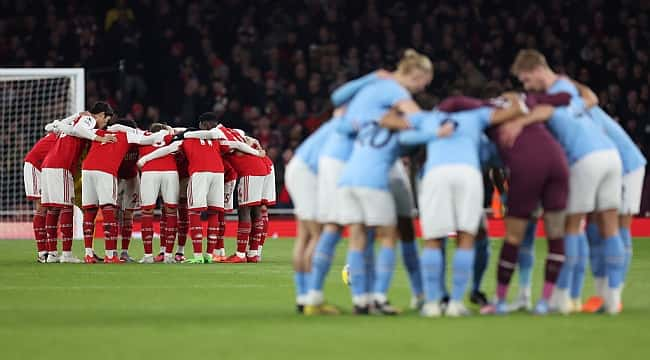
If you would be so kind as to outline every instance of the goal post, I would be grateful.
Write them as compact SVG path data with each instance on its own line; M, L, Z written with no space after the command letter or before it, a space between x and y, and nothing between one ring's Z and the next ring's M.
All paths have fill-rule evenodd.
M25 197L23 181L23 158L32 147L45 133L44 125L54 120L64 118L85 109L85 73L83 68L0 68L0 143L2 150L0 157L0 238L11 239L32 238L31 226L32 204ZM81 211L75 207L74 238L79 239L83 237Z

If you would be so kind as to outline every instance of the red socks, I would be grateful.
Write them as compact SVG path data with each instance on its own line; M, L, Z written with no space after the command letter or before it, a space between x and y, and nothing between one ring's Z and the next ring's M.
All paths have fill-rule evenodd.
M166 229L165 233L166 239L165 252L169 254L173 252L177 229L178 218L176 213L176 209L171 209L174 211L166 214ZM162 231L161 234L162 237Z
M115 207L112 205L106 205L102 207L103 221L103 225L105 240L105 246L106 254L112 253L111 256L115 256L115 252L117 249L117 226L115 216Z
M121 248L123 251L127 251L129 247L132 235L133 219L132 217L124 218L123 216L121 227L121 238L122 236L121 244Z
M62 251L66 252L70 252L72 248L73 228L73 209L70 205L70 207L65 207L61 209L60 216L60 226L62 237Z
M45 226L47 238L47 250L50 252L57 252L58 223L61 208L52 207L47 209L47 212L45 222Z
M251 222L245 222L241 221L238 223L237 242L237 252L242 253L246 252L249 239L251 231Z
M37 250L40 254L47 251L47 233L45 227L45 223L46 211L44 208L34 209L33 221L33 225L34 237L36 242Z
M217 213L218 223L218 227L216 236L217 236L216 248L219 249L223 249L225 246L224 241L225 229L226 231L225 222L225 213L223 212L219 212Z
M193 250L194 254L202 254L202 244L203 238L201 218L201 212L194 210L189 210L190 229L190 233L192 240Z
M257 251L259 247L260 243L261 236L263 229L263 222L262 218L257 218L254 223L254 226L251 232L250 239L249 250L253 251Z
M93 248L93 242L95 226L95 219L99 208L94 207L92 208L88 208L84 209L83 221L83 225L84 247L87 249Z
M141 216L141 230L143 242L144 249L144 253L148 255L152 254L153 225L153 215L150 213L145 213L143 212Z
M260 245L263 246L267 237L268 228L269 222L268 209L264 206L261 210L261 216L263 223L263 228L260 239Z
M207 245L207 254L213 254L216 247L217 247L217 243L219 227L219 219L218 215L219 213L211 211L208 211L208 216L207 221L208 219L207 236L208 240Z
M159 251L160 253L164 252L163 249L166 245L166 241L167 237L166 233L167 227L167 215L163 209L160 220L160 230L159 247Z

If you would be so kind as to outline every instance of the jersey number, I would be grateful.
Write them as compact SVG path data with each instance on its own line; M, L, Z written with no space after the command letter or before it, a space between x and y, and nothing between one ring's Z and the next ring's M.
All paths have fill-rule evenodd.
M364 124L358 133L357 140L361 145L365 146L369 146L373 148L379 148L383 147L388 144L394 134L394 132L381 127L375 122Z
M200 144L203 145L213 146L213 144L212 140L208 140L200 139Z

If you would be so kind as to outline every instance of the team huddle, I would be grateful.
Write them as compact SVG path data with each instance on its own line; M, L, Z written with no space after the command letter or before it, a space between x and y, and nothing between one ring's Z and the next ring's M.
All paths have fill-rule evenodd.
M132 232L134 210L141 210L141 229L145 255L139 263L172 263L181 262L199 264L216 262L243 263L260 261L268 224L267 206L275 204L275 180L273 164L257 140L248 136L241 130L228 128L219 123L217 114L204 112L196 121L196 129L173 128L156 122L146 131L138 129L134 121L126 119L112 121L113 111L107 103L97 102L90 110L46 125L47 134L37 142L25 158L24 175L26 196L35 202L33 225L38 254L37 261L43 263L111 263L134 262L128 253ZM85 255L83 260L72 256L73 206L75 199L75 184L80 177ZM234 195L236 189L238 212L237 249L233 255L227 257L224 242L225 212L234 210ZM96 216L101 208L105 246L105 258L100 258L93 249ZM162 204L160 226L160 251L155 257L153 251L153 211L160 197ZM186 258L184 254L189 230L194 256ZM62 255L56 250L59 227L62 239ZM207 213L207 230L203 226L202 213ZM207 250L203 251L203 235L207 233ZM117 243L121 236L121 251L118 255ZM176 238L178 243L174 254Z
M526 309L540 315L556 312L565 314L583 311L617 314L622 310L622 292L632 253L630 227L632 216L639 211L646 160L629 136L598 104L598 99L588 87L553 72L542 54L534 50L520 50L511 69L525 89L526 93L508 92L486 99L456 96L445 99L432 110L422 110L411 96L423 90L433 79L433 65L427 57L408 49L393 72L380 70L344 84L332 93L331 99L336 108L332 117L300 145L285 171L285 183L294 202L299 234L293 251L297 310L307 315L340 313L339 309L326 303L323 286L344 227L349 231L349 247L344 275L351 288L354 314L400 314L387 298L395 266L398 238L412 293L411 305L426 317L470 315L463 301L471 279L471 301L481 306L481 314L504 314L515 309ZM486 228L483 211L484 186L482 168L505 168L507 191L506 235L498 259L496 299L490 303L480 289L488 258ZM531 297L532 246L540 213L543 218L548 247L541 298L533 307ZM413 221L415 206L413 189L401 157L410 155L424 144L427 159L421 165L416 186L419 215L424 241L420 254L416 245ZM451 290L447 290L445 246L448 235L454 233L457 244L451 264ZM582 294L587 258L594 278L595 295L583 305ZM520 273L520 294L514 305L506 302L511 276L518 266ZM500 179L493 177L496 187L504 187ZM378 254L374 254L374 242L380 243Z

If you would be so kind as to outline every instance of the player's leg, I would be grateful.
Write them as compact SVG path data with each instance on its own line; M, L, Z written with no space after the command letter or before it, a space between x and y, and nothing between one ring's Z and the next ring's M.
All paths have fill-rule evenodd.
M47 259L47 234L45 230L45 217L46 215L45 208L41 206L41 172L30 163L26 162L24 165L24 182L26 197L32 201L34 206L33 221L32 226L33 224L34 237L37 249L37 262L41 263L45 263Z
M57 194L61 189L63 185L63 176L58 174L58 169L42 168L41 180L42 190L41 195L42 207L44 208L45 216L46 249L48 253L46 262L50 259L51 254L53 260L48 262L58 262L57 247L59 209L53 205L57 198Z
M153 250L153 236L154 232L153 221L153 213L160 190L162 180L159 172L143 172L141 178L140 194L141 206L141 231L144 250L144 255L140 262L141 263L154 263Z
M489 304L485 293L481 291L481 288L483 277L489 263L489 239L487 233L487 221L484 215L475 241L475 259L474 263L470 301L475 304L482 306Z
M238 215L237 248L235 254L228 257L224 262L231 263L246 263L246 254L253 224L253 207L258 206L261 201L263 182L263 177L249 176L244 176L239 179L237 188L239 208Z
M449 171L451 179L455 184L452 188L452 199L457 235L457 246L454 256L452 268L452 288L449 305L444 313L448 316L462 316L470 314L463 302L473 270L475 254L474 241L482 220L484 191L482 174L478 170L468 166L456 166L453 171Z
M354 307L354 313L360 315L369 314L370 295L368 294L367 277L367 270L365 262L364 253L366 245L367 237L366 229L365 225L358 223L353 224L349 224L350 242L348 251L347 262L349 266L350 277L352 296L352 300Z
M605 310L611 314L618 314L621 310L622 287L625 274L625 248L623 240L620 235L619 218L618 212L621 204L622 182L622 166L620 158L615 150L600 152L598 162L604 175L598 185L596 200L596 211L600 232L604 242L606 272L608 281L605 299Z
M163 207L163 211L165 212L167 221L166 222L166 226L167 226L165 234L166 236L165 248L164 261L166 263L174 263L173 255L174 243L175 243L178 226L178 216L176 204L165 204Z
M453 216L453 203L451 194L452 182L441 169L435 168L426 173L422 181L418 198L423 235L425 239L420 257L420 264L425 302L421 312L424 317L438 317L442 315L441 301L444 295L442 287L443 277L443 269L442 240L451 232L455 230L455 224Z
M99 209L97 205L89 205L83 207L83 223L84 245L85 251L84 262L90 264L98 263L94 255L95 253L93 248L93 244L95 227L95 221L98 210Z
M74 190L74 182L72 174L66 170L64 172L64 182L66 189L64 193L64 204L61 209L59 218L61 235L62 237L62 255L60 261L62 263L81 263L82 261L72 255L73 227L73 212Z
M264 204L261 208L261 215L263 226L263 227L260 239L260 243L258 251L258 260L261 261L262 259L262 251L266 240L268 235L269 221L268 207Z
M158 255L155 256L154 259L155 262L164 262L164 254L166 251L166 242L167 236L166 232L167 228L167 213L163 210L161 213L159 225L159 250Z
M528 221L524 235L523 240L520 245L517 263L519 274L519 293L515 301L511 306L511 310L515 311L522 310L528 310L532 308L532 275L534 263L535 243L535 239L537 227L537 218L535 217Z
M223 262L227 258L226 254L224 238L226 229L225 212L218 212L218 223L217 234L216 247L214 252L213 261L218 262Z
M412 296L411 307L419 309L422 305L424 300L417 245L415 238L415 232L413 224L413 219L415 207L415 202L411 184L406 168L399 158L391 169L389 176L389 185L396 207L398 219L397 224L401 241L402 259L408 275Z
M548 241L548 251L545 263L544 282L542 292L542 296L535 308L535 313L541 315L548 313L550 301L565 260L564 239L564 228L566 221L566 214L562 211L553 211L547 210L544 214L544 222L545 230Z
M336 246L341 238L342 226L337 224L339 219L338 212L339 208L336 184L343 165L341 161L326 158L322 158L319 162L318 175L316 181L317 197L316 201L306 202L311 205L317 205L317 209L310 209L316 214L315 218L322 226L312 257L311 276L307 301L308 305L305 309L305 313L322 313L322 309L326 310L331 307L325 305L323 290L326 277L329 272L335 253ZM333 313L339 313L335 308L331 308Z
M166 217L165 242L165 246L164 263L174 263L173 254L174 245L179 227L179 215L177 210L179 199L179 180L177 172L164 172L161 177L160 192L163 202L163 211Z
M140 207L140 179L137 175L130 179L124 179L120 180L120 192L121 196L118 200L118 205L121 210L120 224L121 246L121 250L120 259L126 262L134 262L135 260L130 257L128 253L132 235L134 211Z
M520 244L523 239L529 220L526 218L519 218L512 216L505 217L506 231L504 242L500 252L497 270L497 285L496 296L497 300L496 309L497 313L507 313L507 308L506 301L512 275L516 267Z
M250 236L249 241L249 246L246 257L247 257L247 262L256 263L258 262L258 250L260 242L261 234L263 230L263 222L261 216L261 206L254 206L251 210L251 217L252 227Z
M181 262L185 260L184 252L189 228L188 199L187 201L187 187L189 179L185 178L186 179L179 179L179 189L178 212L178 244L174 260L177 262Z
M34 206L33 225L33 229L37 247L37 261L40 263L45 263L47 260L47 235L45 227L45 221L47 212L45 207L41 206L40 198L33 201Z
M292 260L293 258L294 281L296 296L296 308L299 313L302 313L306 304L307 298L306 300L308 289L308 279L306 275L307 271L304 267L305 263L304 258L308 244L309 236L309 231L307 221L301 220L297 220L297 229L296 238L294 242L293 253Z
M570 290L578 260L580 242L583 235L581 226L585 214L590 212L596 207L596 193L601 175L596 171L600 165L594 162L593 155L589 155L579 160L570 167L569 174L569 190L567 206L567 213L565 231L565 261L557 281L550 304L551 308L556 308L562 313L569 313L573 310L570 298Z
M203 226L201 218L201 211L207 209L207 202L208 180L206 173L193 173L189 180L187 189L188 209L188 213L190 225L189 231L192 242L193 253L193 257L184 261L185 263L196 264L203 264L204 260L203 251Z
M627 276L632 258L633 252L633 246L631 234L631 226L633 215L620 215L619 218L620 235L623 242L624 247L625 251L624 274L624 283Z
M117 223L117 209L116 205L117 201L117 178L110 174L106 173L92 171L99 204L102 212L103 220L103 225L106 255L104 259L104 263L121 263L117 251L118 228Z
M623 192L621 204L619 212L620 213L619 222L621 238L622 238L625 250L624 278L626 278L628 273L633 253L631 231L631 224L633 215L639 214L645 174L645 166L631 172L623 176Z

